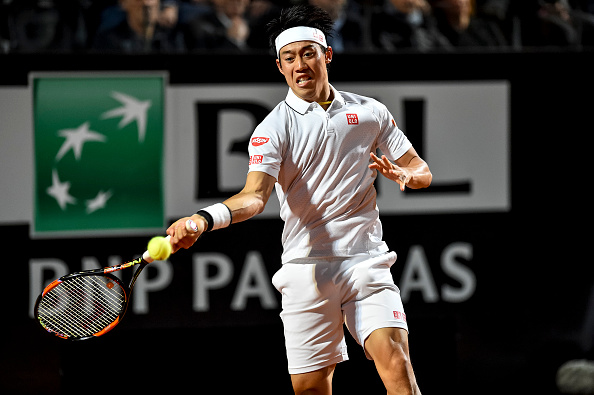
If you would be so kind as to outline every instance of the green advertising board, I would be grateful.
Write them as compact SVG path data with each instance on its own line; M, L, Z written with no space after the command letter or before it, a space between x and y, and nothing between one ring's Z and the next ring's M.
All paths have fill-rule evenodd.
M78 74L32 75L31 80L33 103L34 158L34 199L32 236L67 235L71 236L106 235L133 233L150 233L164 227L164 124L166 75L160 74L120 75L119 74L83 75Z

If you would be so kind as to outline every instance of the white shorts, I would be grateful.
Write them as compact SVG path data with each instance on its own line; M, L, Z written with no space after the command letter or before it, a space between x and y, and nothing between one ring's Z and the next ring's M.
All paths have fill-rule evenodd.
M282 293L282 308L281 317L283 322L289 371L290 375L314 371L348 359L343 328L344 322L355 340L364 348L365 340L374 330L389 327L408 329L398 287L394 283L390 268L396 260L396 255L393 251L377 256L362 256L300 260L287 263L274 275L272 281L277 290Z

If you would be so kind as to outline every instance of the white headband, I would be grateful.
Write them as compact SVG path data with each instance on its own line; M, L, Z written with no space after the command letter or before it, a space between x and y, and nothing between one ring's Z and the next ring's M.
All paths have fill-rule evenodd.
M284 31L278 35L275 41L276 51L277 56L279 56L281 48L291 43L299 41L312 41L322 45L322 46L327 47L326 39L324 33L318 29L311 27L299 26L288 29Z

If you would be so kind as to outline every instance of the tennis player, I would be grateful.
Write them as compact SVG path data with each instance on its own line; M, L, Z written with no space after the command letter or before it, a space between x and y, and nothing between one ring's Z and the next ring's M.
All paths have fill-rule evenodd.
M407 322L399 292L389 269L397 258L383 240L374 182L378 172L399 184L400 189L428 187L432 178L428 165L418 155L385 106L376 100L351 93L338 91L329 83L327 67L334 53L325 41L332 27L331 17L319 8L301 5L285 10L269 24L270 42L277 56L276 65L289 86L287 95L255 129L249 145L249 169L243 190L223 202L204 208L193 215L176 221L168 229L174 251L192 246L202 232L216 230L253 217L262 212L275 187L280 203L280 215L284 221L282 266L272 279L274 285L282 294L282 313L289 373L296 394L331 394L333 373L337 364L348 359L343 330L344 325L374 363L389 394L420 394L410 360ZM189 217L199 225L199 233L189 234L184 225ZM374 155L379 148L384 155Z

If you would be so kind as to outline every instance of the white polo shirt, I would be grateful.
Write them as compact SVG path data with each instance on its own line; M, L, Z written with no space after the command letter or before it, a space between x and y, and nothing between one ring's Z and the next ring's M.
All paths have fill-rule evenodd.
M340 92L331 87L334 92L334 100L326 111L316 103L309 103L299 98L289 89L286 99L277 105L254 131L249 146L249 171L262 171L276 178L276 193L280 202L280 215L285 224L282 237L283 249L282 262L286 263L294 259L337 256L350 256L364 253L373 255L389 251L382 237L382 228L376 203L376 192L373 184L378 172L368 168L371 153L379 149L391 160L399 159L412 145L396 124L388 109L377 100L346 92Z

